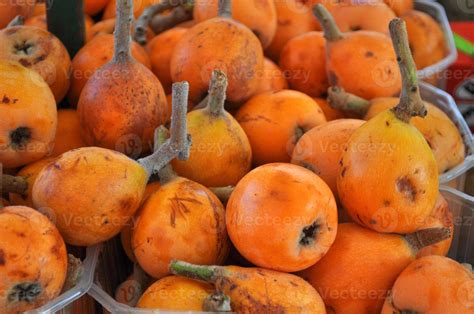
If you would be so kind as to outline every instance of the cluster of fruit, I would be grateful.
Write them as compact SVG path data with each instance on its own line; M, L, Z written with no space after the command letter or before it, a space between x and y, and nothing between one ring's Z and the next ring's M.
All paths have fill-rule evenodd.
M437 62L447 53L439 25L428 15L413 10L413 1L335 1L211 0L155 1L85 1L85 11L93 16L103 11L101 22L87 22L87 42L72 60L60 40L46 30L44 5L6 4L0 18L0 90L0 162L3 166L0 222L0 313L18 313L41 306L75 283L77 263L68 259L66 245L91 246L120 236L124 250L135 265L133 275L117 289L116 300L132 306L155 309L255 313L474 313L472 270L444 256L449 252L455 226L447 203L439 191L438 175L463 162L467 150L456 126L443 111L421 99L415 70ZM122 296L130 285L138 286L131 295ZM77 109L56 109L61 101ZM14 18L19 13L28 18ZM133 12L138 19L133 26Z

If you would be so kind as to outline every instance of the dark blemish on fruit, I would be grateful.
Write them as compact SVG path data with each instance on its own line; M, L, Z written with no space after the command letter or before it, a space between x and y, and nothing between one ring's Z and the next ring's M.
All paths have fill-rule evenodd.
M383 204L385 207L390 206L391 202L392 201L386 200L385 201L384 199Z
M4 251L0 249L0 266L4 266L6 262L5 259L5 255Z
M297 287L299 287L297 286L299 285L294 282L290 280L289 282L292 286Z
M32 65L29 60L25 59L21 58L23 59L20 59L18 60L20 64L21 64L26 67L28 67Z
M366 58L370 58L374 56L374 53L371 51L367 51L365 55Z
M54 163L53 166L55 169L60 170L61 170L61 166L57 163Z
M341 177L345 177L346 171L347 171L347 167L344 167L341 172Z
M353 25L355 26L351 26L350 29L352 31L358 31L362 30L362 27L358 25Z
M376 220L372 219L368 222L371 224L376 224L377 223Z
M299 240L300 245L304 246L308 246L313 244L315 241L319 228L319 223L318 225L316 221L312 223L312 224L305 227L303 229L300 236L300 242Z
M390 122L389 121L385 121L386 126L390 126Z
M413 183L407 176L406 176L399 178L396 183L397 190L401 193L412 202L414 202L415 201L417 192Z

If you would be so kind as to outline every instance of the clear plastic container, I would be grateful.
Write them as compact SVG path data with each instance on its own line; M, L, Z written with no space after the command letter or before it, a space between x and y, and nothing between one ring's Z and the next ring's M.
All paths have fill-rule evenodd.
M460 112L452 96L445 92L424 82L420 82L420 87L421 95L424 100L433 104L446 113L451 120L455 123L462 137L466 147L466 157L463 163L444 173L440 177L440 184L445 185L449 185L450 187L464 191L465 174L474 162L474 145L473 136L469 127Z
M71 312L67 310L72 308L75 301L82 297L90 290L93 283L95 272L99 257L102 245L100 245L86 248L86 255L84 261L83 259L84 272L80 280L75 287L65 292L55 299L49 302L43 306L37 309L25 312L27 314L45 314L62 313Z
M448 51L446 57L434 64L418 71L418 77L425 80L438 87L444 87L446 82L447 75L446 71L457 59L458 55L454 40L453 32L452 32L446 12L443 6L433 1L427 0L415 0L415 9L426 13L435 19L440 24L445 37L446 45Z

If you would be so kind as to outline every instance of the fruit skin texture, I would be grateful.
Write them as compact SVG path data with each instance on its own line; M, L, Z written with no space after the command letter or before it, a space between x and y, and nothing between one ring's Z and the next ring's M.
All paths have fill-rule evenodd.
M7 314L21 313L41 306L59 295L66 279L67 267L67 254L65 244L54 224L49 221L47 217L30 208L21 206L13 206L0 209L0 279L0 312ZM11 295L12 288L16 290L17 296ZM10 294L13 299L20 299L9 301Z
M474 306L472 302L472 288L474 285L474 276L467 268L453 260L446 257L438 256L426 256L413 261L399 276L394 283L391 294L386 300L383 308L381 314L389 314L409 310L413 312L419 313L442 314L446 313L467 314L474 312Z
M221 264L227 256L229 248L229 243L225 226L225 213L223 205L212 192L200 184L181 177L176 177L164 185L157 191L151 195L141 209L132 234L132 249L137 260L143 270L153 277L159 279L169 274L168 266L171 260L180 259L203 264Z
M301 4L299 0L287 0L285 1L275 1L274 0L277 14L277 27L275 35L269 47L266 48L265 52L267 56L276 62L279 60L281 51L285 45L290 39L302 34L320 29L318 23L312 13L310 7L304 6Z
M23 66L16 62L1 60L0 65L0 113L0 160L4 168L15 168L33 162L42 158L48 153L55 136L57 123L57 112L55 99L49 87L40 75L36 72Z
M80 126L79 117L77 111L72 109L58 109L58 121L57 130L52 152L48 155L51 157L56 157L64 153L73 149L84 147L87 145L82 138L80 132Z
M409 122L414 126L422 133L429 145L436 159L439 173L443 173L464 161L466 149L462 138L456 126L444 112L433 104L425 102L428 112L427 116L423 118L419 117L413 117ZM399 101L397 98L380 98L372 100L371 105L364 118L365 120L369 120L381 112L397 105Z
M284 47L280 56L280 65L283 70L289 72L288 79L290 86L294 89L302 92L313 97L319 97L326 93L329 85L326 69L326 41L322 32L313 31L300 35L289 40Z
M343 3L335 4L329 9L334 18L338 26L342 32L346 32L358 30L365 30L378 32L388 34L389 32L389 22L397 17L396 16L392 9L382 2L377 3L372 1L365 4L363 3Z
M414 6L414 1L412 0L384 0L384 2L398 15L396 16L401 16L405 13L411 10L413 10Z
M235 116L248 136L252 148L253 158L253 164L258 166L266 163L277 162L290 162L291 156L294 146L302 134L316 126L326 122L326 118L316 102L310 97L298 91L287 90L283 90L275 93L264 93L253 97L241 107Z
M255 94L258 87L263 68L263 50L257 37L245 26L231 19L217 17L200 23L189 29L176 46L171 59L171 76L174 82L181 81L188 81L190 85L189 99L194 103L199 102L207 92L213 69L219 69L226 73L228 78L227 100L235 104L242 103Z
M327 120L327 121L331 121L335 120L348 118L352 116L350 115L345 113L344 111L332 108L329 104L327 100L323 98L313 98L317 103L323 112Z
M440 25L430 16L423 12L413 10L404 14L402 18L406 23L409 39L410 46L413 54L414 59L418 69L422 69L434 64L443 59L446 54L447 49L443 32Z
M73 106L77 105L80 95L87 82L97 70L108 62L112 60L114 51L114 37L110 33L97 36L83 47L72 60L72 76L71 87L68 94L68 100ZM132 41L131 48L131 53L134 58L148 68L151 68L150 60L144 48L135 42Z
M147 49L151 62L151 68L153 72L161 82L167 94L171 93L171 88L173 81L171 77L171 71L170 67L171 57L177 44L189 30L187 28L175 27L162 33L153 38L147 45Z
M96 147L86 147L77 149L64 154L58 159L40 172L33 187L33 200L36 208L46 207L51 209L56 220L56 224L65 240L69 244L79 246L90 246L107 240L116 235L135 213L141 202L148 178L146 171L142 166L120 153Z
M177 276L167 276L157 281L148 288L141 297L136 308L163 309L174 311L203 311L203 303L206 298L214 292L213 285Z
M250 143L244 131L237 121L227 112L223 111L220 115L217 116L211 113L209 108L205 108L192 111L187 116L187 121L188 133L191 134L192 142L189 159L185 161L180 161L176 159L172 160L173 169L180 175L187 178L209 187L221 187L237 184L242 177L250 171L252 159L252 152Z
M271 0L240 0L232 2L232 17L237 21L245 25L256 34L264 48L268 47L272 41L275 35L277 27L277 15L275 5L275 1ZM218 0L198 0L195 1L193 13L194 18L197 22L201 22L217 16Z
M396 59L396 56L389 37L384 34L367 31L358 31L356 32L346 33L344 39L328 43L327 50L328 55L327 64L327 70L330 85L343 87L346 91L366 99L372 99L378 97L385 97L394 96L399 93L401 86L401 78Z
M27 196L23 197L20 195L12 193L9 194L9 198L12 204L12 205L23 206L34 208L32 196L32 192L34 184L38 175L44 167L45 167L56 160L56 158L50 158L45 158L35 162L29 164L22 168L17 174L17 175L25 178L28 184Z
M90 15L94 15L98 13L104 9L110 1L111 0L85 0L84 3L84 9L85 13Z
M61 101L68 91L70 84L71 60L66 49L59 39L47 31L38 28L25 26L15 26L0 31L0 58L18 62L25 66L34 70L40 74L50 87L54 95L57 102Z
M391 234L382 234L364 228L352 223L339 224L335 241L325 256L316 264L300 273L300 276L307 280L322 296L327 308L332 310L332 313L358 313L362 314L379 313L383 305L384 298L397 277L410 262L415 259L415 254L401 235Z
M228 202L226 210L226 219L227 229L232 242L241 254L252 263L261 267L287 272L299 271L312 265L322 258L334 241L337 229L337 207L334 197L329 188L319 177L307 169L291 164L276 163L264 165L253 170L238 183ZM306 233L304 229L311 229Z
M350 138L357 129L364 124L364 120L348 119L342 119L326 123L312 129L303 135L296 145L292 157L292 163L306 168L312 171L322 178L328 185L336 196L337 194L337 177L340 171L340 166L339 162Z
M159 81L150 70L132 59L130 62L117 63L111 62L98 69L86 84L81 94L78 104L78 108L83 140L90 146L98 146L121 151L135 157L150 150L150 145L153 141L154 130L166 121L167 102L165 93ZM139 140L138 148L130 150L129 140L130 136Z
M266 92L277 92L288 88L288 83L285 77L285 75L279 67L268 58L264 58L263 74L260 82L259 87L255 93L257 95Z
M448 203L440 192L435 205L423 228L428 228L445 227L450 229L451 234L449 238L442 241L423 248L418 252L417 257L418 258L423 256L434 255L446 256L448 254L454 235L454 225L453 214L450 209Z
M352 219L368 228L381 232L408 233L414 232L422 226L435 204L438 193L438 171L435 158L422 134L413 126L399 120L391 110L386 110L375 117L356 130L348 142L348 150L342 155L340 171L337 180L338 193L343 206L346 208Z
M5 28L17 15L21 15L26 18L32 15L34 10L35 1L10 0L9 0L0 0L0 29Z

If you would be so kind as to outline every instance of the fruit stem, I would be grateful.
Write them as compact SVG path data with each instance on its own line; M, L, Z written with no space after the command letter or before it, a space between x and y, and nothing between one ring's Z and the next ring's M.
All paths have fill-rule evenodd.
M227 203L231 195L235 189L235 186L227 186L225 187L211 187L210 189L219 199L223 204Z
M397 55L397 59L402 77L402 88L400 98L400 102L396 107L392 109L397 118L407 123L410 121L411 117L418 116L422 117L426 116L427 112L425 105L420 96L418 83L416 66L409 46L407 30L405 22L401 19L398 18L391 21L389 27L394 49Z
M157 151L161 146L165 144L166 141L169 137L169 132L166 128L166 127L162 125L155 130L154 143L154 150ZM158 175L160 180L160 184L163 185L169 182L173 179L176 178L177 175L170 164L168 164L158 171Z
M206 312L219 313L226 312L230 312L232 311L231 306L231 302L230 297L221 292L216 292L206 297L206 298L203 303L203 310Z
M116 0L116 16L117 16L114 34L114 61L118 63L123 63L128 62L131 58L130 54L131 40L131 27L133 19L133 0Z
M323 29L326 40L331 42L340 40L344 37L343 33L339 29L333 17L327 9L321 4L318 4L313 7L313 13L316 17L320 23Z
M431 228L420 230L414 233L405 235L405 239L415 252L419 251L425 247L432 245L447 239L451 236L451 232L450 228Z
M179 24L188 21L192 20L193 18L192 10L189 10L184 7L177 7L172 10L171 14L167 15L157 15L152 18L150 25L153 30L154 34L159 34L174 27ZM144 39L146 45L146 35ZM142 45L143 40L140 38L141 42Z
M330 87L328 90L328 102L332 108L340 110L352 112L356 114L361 117L365 116L370 107L371 102L367 100L347 92L343 88L339 87Z
M212 76L209 88L208 107L212 115L217 116L223 114L226 97L227 85L228 85L227 78L224 72L219 70L213 70Z
M173 8L181 5L184 7L193 7L192 1L188 0L177 1L173 0L165 0L158 3L150 6L145 9L142 14L138 19L135 26L134 38L139 44L144 45L147 43L147 30L151 20L156 15L164 12Z
M19 176L14 176L3 174L1 176L0 188L0 192L15 193L26 197L28 188L28 184L27 180L23 177Z
M232 18L232 0L219 0L218 5L218 15L219 17L228 18Z
M23 16L19 15L17 15L7 26L6 28L8 28L16 26L20 26L24 25L25 19Z
M214 283L217 279L219 275L219 270L223 267L217 266L204 266L191 264L183 261L179 261L173 260L169 266L170 271L172 274L181 276L196 280L204 281L205 282Z
M160 148L151 155L138 160L138 163L146 170L149 177L154 173L156 173L173 159L176 157L181 160L187 160L189 157L189 151L191 143L191 139L187 132L187 125L186 116L188 103L189 85L186 81L179 83L174 83L172 89L172 106L171 129L171 138L166 141Z
M82 262L79 258L77 258L71 254L68 254L68 260L67 275L65 283L63 287L62 291L65 292L71 289L77 285L83 275L84 269Z

